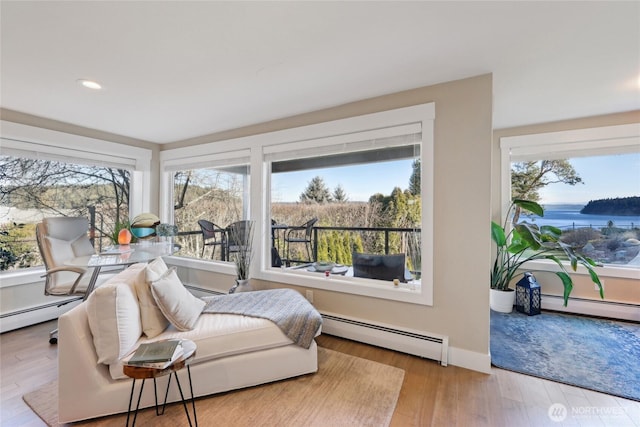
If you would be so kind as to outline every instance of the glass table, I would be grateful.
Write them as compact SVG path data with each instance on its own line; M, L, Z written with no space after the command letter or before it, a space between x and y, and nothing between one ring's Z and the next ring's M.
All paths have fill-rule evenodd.
M170 242L144 242L126 245L117 245L109 247L97 254L88 256L77 257L65 262L65 265L86 268L94 268L88 284L84 299L86 299L93 290L102 267L109 267L126 266L138 263L146 263L158 257L172 255L177 249L176 245Z

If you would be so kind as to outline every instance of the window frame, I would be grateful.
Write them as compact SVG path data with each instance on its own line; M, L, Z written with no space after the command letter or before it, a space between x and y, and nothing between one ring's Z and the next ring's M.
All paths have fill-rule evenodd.
M0 120L1 132L0 155L34 157L39 159L60 161L97 166L104 165L123 168L131 171L130 194L136 196L129 199L129 214L131 218L140 213L150 211L151 199L151 170L152 150L113 142L104 140ZM40 276L45 266L39 266L25 269L0 272L1 281L0 287L12 286L33 282L35 278Z
M640 122L631 124L618 125L523 135L504 137L500 138L501 171L501 188L500 192L501 208L501 221L504 222L511 199L511 163L529 160L554 159L640 152ZM599 276L640 279L640 269L631 267L607 265L606 269L598 271ZM527 264L537 270L555 272L560 268L551 261L537 260ZM579 265L576 274L589 275L587 269Z
M221 157L232 157L249 149L250 165L249 219L255 222L255 238L254 247L258 249L251 267L251 278L287 284L425 305L433 305L433 223L434 135L435 103L418 105L374 113L228 140L215 141L194 146L160 151L161 190L160 195L161 219L168 221L172 220L171 200L173 200L171 171L167 168L177 165L202 164L204 156L214 162ZM294 146L306 147L312 139L314 145L321 147L328 143L333 146L349 139L349 135L366 134L374 135L382 129L412 125L419 126L422 136L420 155L422 170L421 175L422 209L422 283L419 291L392 287L374 280L354 278L332 278L327 281L324 277L281 271L270 266L271 231L270 226L270 153L284 150ZM177 265L227 274L236 274L232 263L172 257ZM318 155L331 153L318 148Z

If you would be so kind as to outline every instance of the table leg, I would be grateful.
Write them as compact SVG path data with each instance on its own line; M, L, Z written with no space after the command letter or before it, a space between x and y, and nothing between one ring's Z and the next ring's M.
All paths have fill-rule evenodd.
M180 382L177 375L177 372L174 372L182 401L189 424L190 427L194 427L193 426L187 405L185 401L183 393ZM187 366L188 375L190 392L191 393L191 397L195 427L198 427L193 392L190 372L190 368L191 367Z
M192 407L195 425L197 427L198 425L196 412L195 401L193 391L191 376L190 370L190 366L187 366L188 377L189 381L189 385L191 397Z
M192 422L188 407L184 397L184 395L179 378L176 372L169 376L163 404L161 410L159 409L157 391L157 385L155 377L154 379L154 391L156 415L159 416L164 414L167 402L171 380L171 376L175 376L182 402L190 427L198 426L196 410L192 384L192 380L189 366L187 366L189 385L189 389L191 396L191 403L193 414L193 424ZM130 415L133 397L135 389L136 380L134 377L132 385L129 402L127 414L126 426L129 426ZM145 382L145 379L142 379L142 383L140 389L132 423L131 426L134 427L136 420L142 394Z
M93 267L93 271L90 280L88 284L87 289L84 295L83 300L86 300L92 291L94 290L97 279L101 269L100 265L95 267Z
M162 412L158 412L157 398L157 394L156 397L156 415L163 415L164 413L167 401L168 394L171 381L171 375L169 375L169 377L165 393L164 402L162 406ZM155 378L154 380L154 388L155 386Z
M136 406L132 424L132 427L135 426L138 411L142 393L143 391L145 381L143 378L142 383L140 389ZM134 378L133 380L128 408L126 424L127 427L129 426L130 413L133 395L134 393L136 380Z

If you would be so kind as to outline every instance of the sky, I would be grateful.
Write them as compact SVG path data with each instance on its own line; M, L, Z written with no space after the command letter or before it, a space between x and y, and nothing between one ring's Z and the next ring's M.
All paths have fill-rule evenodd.
M328 189L333 192L338 185L342 186L349 201L368 201L370 196L376 193L381 193L388 196L396 186L403 190L407 189L412 171L412 160L400 160L389 162L383 162L372 164L358 165L275 174L272 175L272 202L292 202L299 201L300 194L303 193L313 178L317 176L322 177Z
M551 184L540 191L541 200L542 204L585 204L589 201L606 198L640 196L640 153L574 158L568 159L582 179L584 184L578 184L574 186L563 184Z
M347 195L349 201L367 201L370 196L378 192L388 196L395 187L407 189L412 170L412 159L392 162L377 163L373 165L362 165L276 174L272 175L273 200L279 202L295 202L315 176L321 176L331 192L340 183ZM640 153L627 154L576 158L568 159L584 182L573 186L562 184L551 184L540 191L542 204L585 204L590 200L605 198L640 196Z

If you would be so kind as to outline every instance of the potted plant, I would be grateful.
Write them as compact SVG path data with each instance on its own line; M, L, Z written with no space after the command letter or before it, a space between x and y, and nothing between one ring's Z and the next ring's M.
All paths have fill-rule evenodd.
M228 228L227 249L230 252L236 267L236 283L229 291L229 293L250 291L253 290L249 283L250 266L252 259L253 225L253 221L248 220L235 222Z
M121 244L127 244L131 242L135 242L135 238L130 231L130 222L128 218L123 220L119 220L115 222L113 232L108 236L114 245Z
M517 275L525 273L521 269L522 265L529 261L546 259L555 262L561 270L555 273L561 279L564 289L564 306L567 306L569 296L573 288L573 282L562 261L568 261L574 272L579 264L583 265L589 273L592 281L599 287L600 297L604 298L603 288L598 275L593 268L598 265L591 259L576 253L572 246L561 241L562 231L556 227L545 225L541 226L525 221L518 221L519 215L513 215L521 209L528 211L540 217L544 217L544 209L537 202L519 199L514 199L510 205L503 227L492 221L491 226L491 236L496 246L496 255L490 277L491 297L491 308L498 311L510 312L513 306L515 292L508 286ZM497 299L501 297L506 297L511 301L500 303ZM506 232L508 224L511 224L510 230Z

